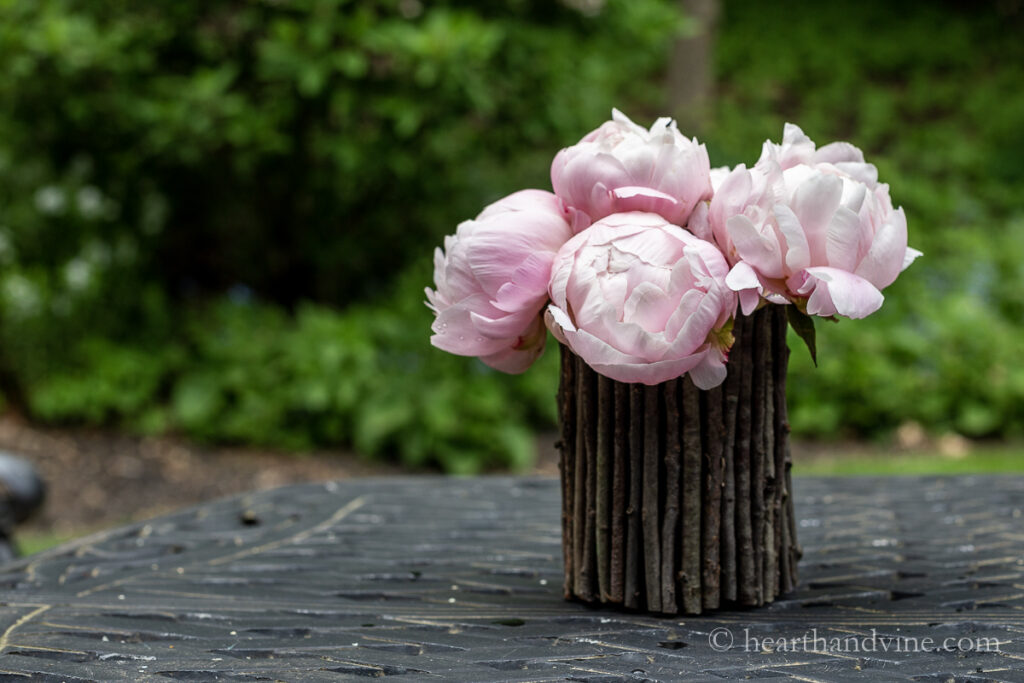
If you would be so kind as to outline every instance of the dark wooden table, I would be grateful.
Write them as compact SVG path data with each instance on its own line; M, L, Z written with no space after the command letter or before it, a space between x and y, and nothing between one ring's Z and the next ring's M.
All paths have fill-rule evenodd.
M0 568L0 680L50 681L187 680L340 680L390 676L411 681L720 681L725 680L1024 681L1024 477L796 479L801 539L805 549L800 590L764 609L722 611L698 617L664 618L596 609L562 601L558 482L545 479L493 478L397 478L296 486L229 499L93 536Z

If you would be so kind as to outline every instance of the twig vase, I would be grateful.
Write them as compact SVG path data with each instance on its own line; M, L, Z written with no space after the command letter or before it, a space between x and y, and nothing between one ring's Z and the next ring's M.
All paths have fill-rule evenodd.
M785 389L789 350L786 344L787 321L784 306L766 306L748 317L737 316L727 378L721 386L706 391L698 389L687 376L652 386L621 383L599 375L563 345L559 405L565 598L662 614L694 614L728 605L760 606L795 588L799 555L791 490L791 463Z

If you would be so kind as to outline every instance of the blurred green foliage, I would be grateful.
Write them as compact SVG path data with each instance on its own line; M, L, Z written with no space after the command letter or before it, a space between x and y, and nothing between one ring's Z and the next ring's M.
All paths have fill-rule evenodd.
M428 345L430 314L422 303L432 248L457 222L478 212L485 203L524 186L546 186L551 155L602 119L620 101L653 102L670 43L686 26L674 7L659 0L611 0L594 16L576 3L541 0L292 0L160 0L131 4L116 0L0 0L0 387L36 419L126 425L145 431L175 430L202 439L299 447L348 444L370 455L397 455L410 464L437 463L454 472L525 463L533 453L529 425L552 421L552 365L520 380L499 379L474 360L447 357Z
M667 0L609 0L593 15L550 1L274 0L122 3L112 0L0 1L0 386L34 418L51 422L120 425L145 433L178 432L200 439L303 448L330 444L459 472L527 464L532 454L531 429L554 424L557 354L550 353L521 377L510 377L428 346L430 314L423 304L431 248L486 203L524 186L548 187L548 165L555 151L593 128L617 105L643 122L660 112L658 84L673 39L685 25ZM877 436L908 420L973 436L1019 436L1024 428L1024 191L1024 86L1021 14L1000 15L999 5L932 3L901 7L879 1L776 4L725 0L717 50L719 89L713 115L701 133L715 165L754 162L765 138L779 139L784 121L797 122L819 144L842 138L861 146L907 211L912 243L926 254L890 288L882 311L866 320L818 325L818 369L794 337L790 389L792 423L798 435Z
M780 139L784 121L797 122L814 141L849 140L862 148L891 188L894 202L906 209L911 244L925 253L886 291L883 309L865 320L817 324L819 368L814 368L800 341L791 337L790 416L796 434L819 437L883 435L905 421L915 420L935 431L956 431L971 437L1024 435L1024 257L1024 40L1024 8L1008 3L925 3L895 6L887 2L789 3L785 12L748 0L727 0L718 50L720 93L715 117L704 136L714 164L753 163L765 138Z
M0 1L0 200L7 239L22 266L71 267L78 283L100 267L127 266L174 296L221 291L242 282L264 298L290 306L310 298L339 305L374 294L461 218L520 184L544 184L551 149L578 136L617 101L655 92L648 75L662 65L669 40L684 27L678 16L660 0L609 1L598 17L589 17L561 3L545 1L395 0L163 0L131 4L116 0Z
M370 457L396 453L409 466L440 465L449 472L470 473L486 468L528 466L535 452L530 425L554 422L553 378L557 373L557 354L549 354L533 372L515 377L503 376L475 360L451 356L428 348L423 335L433 317L423 304L422 283L428 274L416 268L399 279L389 305L355 304L342 313L320 305L303 303L292 316L276 306L224 299L189 310L172 342L143 347L90 338L75 347L75 371L51 374L33 385L32 406L36 416L49 421L121 422L143 433L159 433L173 427L201 440L264 444L289 449L306 449L325 444L349 444Z

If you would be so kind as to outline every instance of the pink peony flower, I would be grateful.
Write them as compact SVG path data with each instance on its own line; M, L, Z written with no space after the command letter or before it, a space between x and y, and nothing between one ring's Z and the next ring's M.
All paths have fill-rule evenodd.
M489 206L475 219L460 224L455 235L445 237L444 250L435 250L435 291L427 288L428 305L436 314L431 342L436 347L454 354L478 357L492 367L510 373L522 373L542 354L546 336L540 313L546 302L552 262L558 249L571 237L570 215L556 195L538 190L525 190L513 194Z
M878 310L884 299L881 293L921 253L907 246L906 218L902 208L893 209L887 184L878 183L876 167L865 162L859 149L847 143L833 143L818 150L799 128L787 123L782 145L766 142L760 161L751 169L739 165L719 185L709 207L708 220L711 234L733 267L726 280L731 289L738 292L743 313L752 312L762 295L774 301L792 301L812 315L862 318Z
M549 292L552 300L546 317L550 330L596 371L615 380L652 385L689 373L695 384L705 390L724 381L726 357L732 342L728 324L736 306L736 296L724 285L729 266L717 248L653 213L631 212L607 216L567 242L558 253L553 266Z
M669 118L659 118L649 131L635 124L617 110L613 110L613 119L586 136L577 145L561 150L555 157L551 170L553 190L568 205L586 214L593 222L619 212L646 211L659 214L671 223L684 226L698 201L711 198L710 164L705 146L683 137Z

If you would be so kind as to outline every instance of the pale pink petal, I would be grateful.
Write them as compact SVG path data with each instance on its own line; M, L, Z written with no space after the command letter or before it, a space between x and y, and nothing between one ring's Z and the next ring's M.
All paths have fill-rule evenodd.
M685 241L687 246L683 249L685 258L689 261L692 272L716 279L722 279L726 277L729 271L729 265L720 251L711 242L700 239L695 240L689 239Z
M811 294L807 303L807 314L812 315L828 316L837 314L854 319L863 318L878 310L884 301L884 297L876 287L863 278L843 270L825 267L815 267L807 269L808 280L802 288L805 292L812 287Z
M727 375L726 358L722 353L715 349L708 349L699 363L689 371L689 376L698 389L707 390L711 389L722 384Z
M702 298L696 311L685 321L672 345L672 353L678 353L685 352L701 346L718 323L720 315L725 303L722 297L709 293Z
M778 242L773 236L767 236L762 234L749 218L743 215L737 215L729 219L727 223L728 234L737 251L740 258L745 261L764 276L770 278L778 278L783 277L782 256Z
M843 183L839 176L823 173L816 173L799 183L794 192L791 207L801 226L809 247L812 263L822 264L827 263L826 242L826 233L832 217L839 205L842 197Z
M650 282L645 282L632 290L624 304L624 317L638 325L647 332L654 333L665 331L666 323L676 308L675 302L671 299L663 289Z
M901 272L911 265L917 258L923 255L922 251L909 247L908 247L905 253L903 264L901 270Z
M611 191L616 211L623 212L638 211L656 213L674 221L680 217L687 206L680 201L666 193L649 188L632 186L620 188Z
M555 338L561 343L568 346L568 342L566 336L566 332L575 332L576 328L568 316L565 311L552 304L545 309L544 318L545 325Z
M639 383L652 386L681 376L691 370L700 363L707 351L705 350L698 353L675 359L651 362L618 363L586 362L597 372L617 381L629 383Z
M500 338L490 338L483 335L478 331L472 319L474 302L471 301L464 305L455 305L439 312L437 318L431 327L434 333L431 337L431 344L440 349L457 355L477 356L495 353L509 345L509 340ZM476 306L486 306L486 304L477 299Z
M483 363L500 371L512 374L518 374L523 372L543 354L546 341L546 333L544 324L540 316L535 316L533 322L514 343L512 347L503 349L496 353L487 355L480 358Z
M858 253L861 235L861 222L857 214L843 206L839 206L836 210L828 227L826 237L826 246L827 262L829 266L852 272L856 269L858 261Z
M537 308L537 301L547 298L547 287L550 279L554 254L549 251L537 251L530 254L515 270L511 276L511 281L504 283L498 290L492 303L499 309L511 313L527 308Z
M813 163L825 163L836 164L842 162L851 162L864 163L864 156L860 149L849 143L845 142L833 142L818 149L813 156Z
M869 250L855 270L856 274L862 277L881 289L892 283L903 269L907 250L907 231L905 215L901 207L890 215L888 222L882 225L876 234Z
M846 162L835 163L836 169L857 181L866 185L869 189L873 189L878 183L878 175L877 168L872 164L868 163Z
M738 298L741 309L744 315L751 315L757 308L762 297L761 293L753 289L746 289L738 293Z
M540 310L540 306L520 312L516 314L507 314L503 311L495 310L496 315L491 316L475 311L470 311L470 319L477 334L506 343L514 340L523 334L525 329L530 325L533 318L538 316L533 311Z
M690 317L695 314L706 294L696 289L690 289L683 294L679 301L677 308L665 324L665 334L667 339L677 339L683 326ZM702 338L697 345L698 346L704 342Z
M772 208L778 227L786 242L785 249L785 255L786 268L791 272L799 271L811 265L810 249L804 232L799 220L790 208L783 204L777 204Z
M688 231L700 239L709 242L713 242L714 238L709 219L709 202L701 201L697 205L691 214L686 226Z
M731 290L739 293L739 302L744 315L750 315L756 307L763 291L763 287L756 273L750 265L741 261L735 265L726 278L725 283Z

